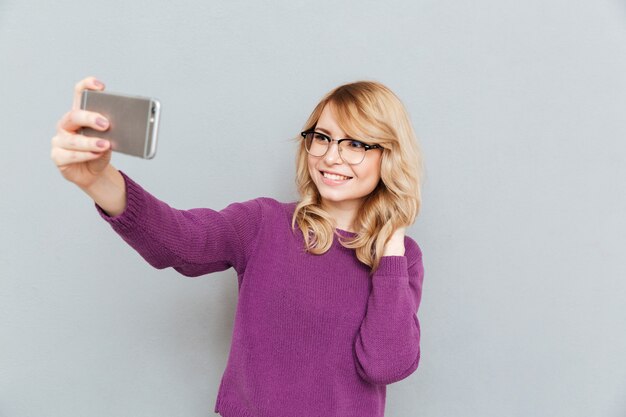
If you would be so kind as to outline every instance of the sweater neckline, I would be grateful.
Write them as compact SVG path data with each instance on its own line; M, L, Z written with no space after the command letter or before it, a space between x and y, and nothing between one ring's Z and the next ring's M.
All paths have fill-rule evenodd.
M335 230L339 232L340 234L350 236L354 236L358 234L356 232L352 232L337 228Z
M337 228L334 229L340 234L346 236L353 237L357 235L357 233L355 232L351 232L343 229ZM290 214L292 215L295 208L295 207L298 203L296 200L295 202L291 202L291 210Z

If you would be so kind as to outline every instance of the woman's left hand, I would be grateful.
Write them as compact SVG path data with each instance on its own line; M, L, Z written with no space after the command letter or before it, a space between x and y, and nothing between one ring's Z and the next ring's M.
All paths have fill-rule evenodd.
M389 240L384 247L383 256L404 256L405 252L404 239L405 237L406 227L401 227L396 229Z

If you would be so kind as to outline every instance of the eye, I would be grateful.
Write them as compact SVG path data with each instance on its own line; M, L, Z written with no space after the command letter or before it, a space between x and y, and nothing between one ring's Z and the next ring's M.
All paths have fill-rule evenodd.
M360 149L365 148L365 144L357 140L353 140L349 141L349 147L351 148Z
M316 141L322 142L327 141L327 138L323 135L319 133L315 132L313 135L313 139Z

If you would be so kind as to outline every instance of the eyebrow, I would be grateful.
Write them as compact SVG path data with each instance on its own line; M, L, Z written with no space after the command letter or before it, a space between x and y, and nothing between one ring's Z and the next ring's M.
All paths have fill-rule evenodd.
M316 126L315 128L316 132L317 130L321 131L325 133L329 136L332 136L330 131L322 127L320 127ZM352 139L351 137L347 136L344 138L351 139Z
M331 132L324 128L316 126L315 129L315 130L319 130L329 135L331 135Z

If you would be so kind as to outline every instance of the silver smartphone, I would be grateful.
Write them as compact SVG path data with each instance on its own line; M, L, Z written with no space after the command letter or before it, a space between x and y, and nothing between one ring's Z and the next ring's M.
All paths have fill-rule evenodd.
M101 113L109 120L109 129L101 131L84 126L80 131L82 135L107 139L111 142L111 150L146 159L154 158L156 151L160 113L160 103L157 99L137 96L88 90L83 90L80 109Z

